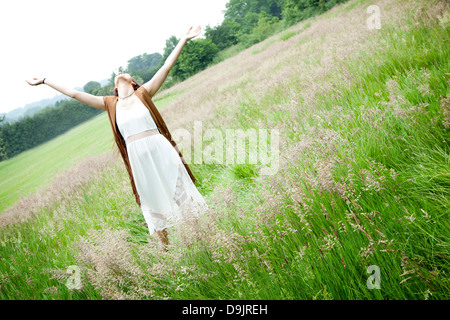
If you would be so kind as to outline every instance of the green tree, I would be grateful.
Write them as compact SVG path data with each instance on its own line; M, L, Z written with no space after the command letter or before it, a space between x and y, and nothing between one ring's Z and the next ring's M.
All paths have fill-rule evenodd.
M101 87L101 85L99 82L95 81L89 81L89 82L85 84L83 88L84 92L90 93L91 94L96 95Z
M336 5L345 2L349 0L285 0L282 8L282 12L281 16L286 26L289 26L313 16L324 12L330 9Z
M62 101L59 107L47 107L40 110L32 116L27 116L11 124L7 123L0 127L0 140L3 140L0 144L1 149L0 155L0 159L4 160L9 157L13 157L21 152L47 141L63 133L77 125L104 111L87 106L73 99Z
M3 117L0 117L0 161L6 159L7 159L7 155L4 141L1 134L2 133L1 128L1 124L5 119L6 116L4 114Z
M162 56L160 53L154 53L150 54L144 53L144 54L134 57L128 61L127 70L133 77L137 81L139 82L137 78L143 79L141 82L146 82L151 79L158 69Z
M167 39L165 45L163 54L158 67L161 67L165 62L168 57L175 48L179 41L180 40L173 35Z
M238 43L243 43L246 47L260 41L272 33L274 29L274 24L280 20L282 16L282 11L285 0L230 0L226 5L226 10L222 24L213 28L207 27L205 32L206 38L211 40L217 47L219 51Z
M245 47L248 47L265 39L275 33L277 29L279 18L273 16L269 14L264 11L261 11L258 16L258 20L257 24L253 27L252 32L248 34L243 34L239 37L239 41L244 44Z
M243 34L247 34L251 32L254 27L258 22L259 13L263 11L270 15L276 17L281 18L282 10L282 6L285 0L230 0L226 5L225 19L232 19L241 26L241 30Z
M240 25L231 19L225 19L221 24L213 28L208 25L205 29L205 35L206 39L210 39L216 46L219 51L238 43L238 37L240 30Z
M258 14L262 11L264 11L271 15L276 17L281 18L282 6L286 0L230 0L226 5L225 18L231 18L243 26L245 23L245 19L248 13L254 13Z
M174 77L180 80L183 80L206 68L213 60L218 51L216 45L209 39L198 39L187 42L176 63L173 67L171 72Z
M115 84L114 80L117 75L115 72L112 72L112 73L109 79L109 85L114 86Z

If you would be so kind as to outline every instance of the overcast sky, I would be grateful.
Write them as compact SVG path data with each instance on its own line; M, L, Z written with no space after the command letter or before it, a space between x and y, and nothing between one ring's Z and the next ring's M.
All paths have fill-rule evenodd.
M29 86L24 80L34 78L46 77L69 87L81 87L89 81L100 81L106 79L121 66L125 68L129 59L140 54L157 52L162 53L166 39L173 35L179 37L186 32L190 25L201 25L203 29L207 25L215 26L222 22L227 0L161 0L157 1L143 0L38 0L13 0L0 2L0 11L1 75L0 79L1 91L0 113L10 111L31 102L53 97L59 93L46 86Z

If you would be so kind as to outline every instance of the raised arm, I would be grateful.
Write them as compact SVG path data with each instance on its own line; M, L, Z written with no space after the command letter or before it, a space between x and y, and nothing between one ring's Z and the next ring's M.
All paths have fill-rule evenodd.
M65 95L75 99L85 104L98 109L102 110L106 110L104 103L103 96L97 96L84 92L62 86L62 85L57 84L53 81L45 78L41 79L34 78L33 80L25 80L30 85L35 86L43 84L47 85Z
M196 28L190 27L188 31L180 40L177 45L171 53L166 60L164 64L150 80L142 86L146 89L150 96L154 96L161 87L178 58L183 48L187 41L199 35L201 31L201 27L197 26Z

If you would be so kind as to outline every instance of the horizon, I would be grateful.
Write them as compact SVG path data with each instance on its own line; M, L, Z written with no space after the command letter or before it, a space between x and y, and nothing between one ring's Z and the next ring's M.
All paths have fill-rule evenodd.
M59 97L65 97L65 99L70 99L70 97L66 96L63 94L55 90L53 90L54 92L54 96L49 97L26 103L22 106L20 106L14 109L10 110L6 112L0 112L0 115L6 115L9 113L16 111L20 109L24 109L33 104L42 102L47 100L51 100L56 98ZM104 79L102 80L91 80L101 83L102 86L104 86L103 82L108 81L110 80L108 79ZM79 86L75 86L74 89L81 89L83 88ZM64 99L62 98L58 101L60 101ZM48 106L42 106L44 108Z

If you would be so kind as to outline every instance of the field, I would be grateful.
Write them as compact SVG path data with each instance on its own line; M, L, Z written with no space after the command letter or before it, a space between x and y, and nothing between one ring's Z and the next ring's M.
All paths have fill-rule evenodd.
M224 60L187 80L158 94L155 101L170 130L185 129L192 133L195 123L224 132L228 129L263 129L279 131L279 160L271 167L277 169L275 174L262 174L263 163L191 163L190 167L198 180L197 186L210 208L197 223L186 223L169 230L170 247L164 252L156 237L150 237L142 214L136 205L122 160L114 152L111 130L106 115L102 114L60 137L0 164L2 179L0 226L0 299L315 299L444 300L449 298L449 156L450 100L449 5L446 1L351 0L319 16L306 20ZM372 5L380 7L381 29L369 29L367 8Z

